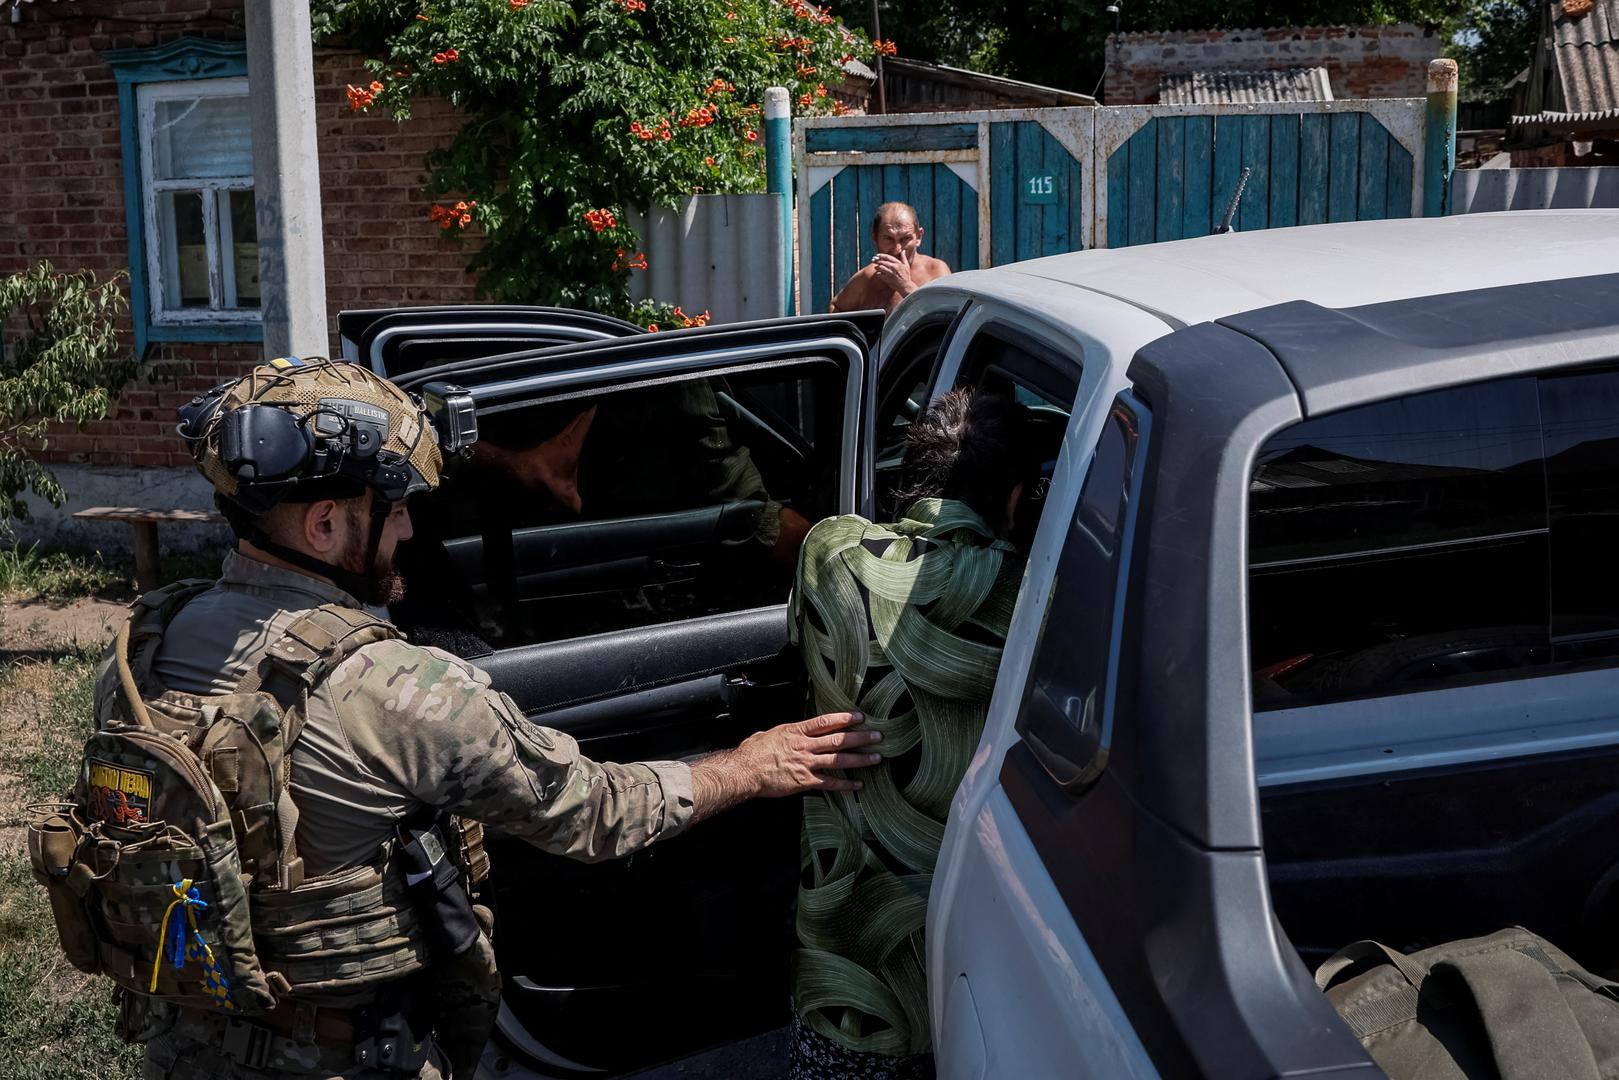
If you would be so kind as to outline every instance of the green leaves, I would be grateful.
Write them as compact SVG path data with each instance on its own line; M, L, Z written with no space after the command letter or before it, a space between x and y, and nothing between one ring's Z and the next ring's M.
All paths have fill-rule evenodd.
M844 58L871 59L871 45L805 0L439 0L415 6L392 0L315 0L312 14L317 40L340 39L369 53L368 69L377 86L362 88L354 107L384 109L403 119L423 96L448 99L467 117L453 143L428 155L428 196L473 204L465 224L458 213L441 232L451 240L482 236L470 263L485 294L498 301L579 305L631 316L627 285L638 242L632 229L595 230L584 226L585 213L606 208L622 219L628 210L677 204L690 195L764 189L763 94L768 85L788 86L798 112L829 112Z
M106 417L117 394L139 370L138 361L120 347L115 328L116 320L128 307L118 279L98 284L92 272L58 273L46 262L0 280L0 518L26 519L29 511L19 495L27 489L59 506L65 495L54 477L31 456L46 445L46 426L52 421L82 424Z

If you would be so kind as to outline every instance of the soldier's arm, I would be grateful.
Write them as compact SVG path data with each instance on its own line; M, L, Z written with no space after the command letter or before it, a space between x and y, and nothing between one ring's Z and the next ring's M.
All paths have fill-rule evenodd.
M820 775L819 769L857 767L875 761L875 755L842 753L840 748L866 745L874 733L808 734L793 724L754 736L739 747L688 766L684 762L598 763L584 756L571 736L529 722L509 697L490 689L486 675L460 659L436 650L392 640L363 648L331 675L332 692L344 732L358 757L371 773L403 788L424 803L493 825L551 852L587 861L625 856L744 799L818 786L836 788L851 782Z

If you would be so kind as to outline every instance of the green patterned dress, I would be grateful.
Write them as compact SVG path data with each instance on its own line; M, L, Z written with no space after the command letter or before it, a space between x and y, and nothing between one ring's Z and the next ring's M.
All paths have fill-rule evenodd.
M806 797L794 972L795 1007L812 1030L851 1050L902 1056L930 1051L923 937L929 887L951 800L979 740L1025 563L1010 543L995 536L981 517L960 502L923 498L899 522L878 526L853 515L818 522L805 539L792 604L792 622L809 674L816 713L859 709L868 727L883 731L882 763L861 772L859 793L815 793Z

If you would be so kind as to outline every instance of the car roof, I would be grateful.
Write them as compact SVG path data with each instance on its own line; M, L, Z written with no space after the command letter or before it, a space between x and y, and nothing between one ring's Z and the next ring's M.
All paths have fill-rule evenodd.
M1017 278L1025 290L1053 284L1105 294L1157 315L1172 329L1294 300L1341 308L1529 282L1619 272L1619 210L1546 210L1344 223L1265 230L1114 249L1070 253L943 279L956 287L970 290L983 278ZM1053 314L1060 314L1063 292L1046 289L1046 304ZM986 291L999 291L986 279Z

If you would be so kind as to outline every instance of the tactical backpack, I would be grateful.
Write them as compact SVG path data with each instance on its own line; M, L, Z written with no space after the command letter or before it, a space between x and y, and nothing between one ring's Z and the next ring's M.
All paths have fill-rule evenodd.
M151 694L151 666L168 622L209 583L183 582L141 597L119 633L96 682L98 730L88 739L72 802L34 806L27 836L34 875L47 888L62 947L77 969L107 975L125 989L183 1006L251 1014L269 1011L284 995L347 990L419 971L428 962L402 875L384 873L391 848L382 852L376 865L306 882L294 840L298 815L290 794L291 749L302 731L308 694L343 659L365 645L401 635L391 624L354 609L329 604L300 615L229 695Z
M1456 941L1406 955L1369 940L1354 943L1324 963L1315 975L1318 984L1380 1068L1393 1080L1458 1080L1462 1078L1592 1080L1619 1077L1619 984L1590 974L1550 943L1520 927L1483 937Z

